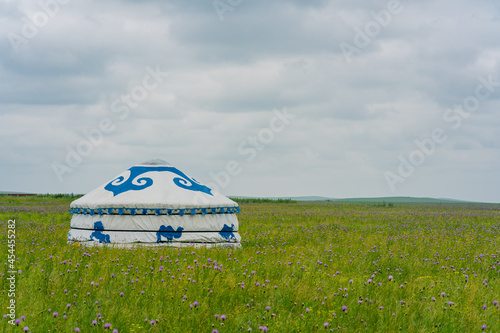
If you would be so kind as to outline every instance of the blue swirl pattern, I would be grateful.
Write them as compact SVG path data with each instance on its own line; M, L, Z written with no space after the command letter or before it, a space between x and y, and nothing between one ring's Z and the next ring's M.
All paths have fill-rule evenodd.
M170 172L180 176L173 179L174 184L181 188L188 190L202 192L213 196L209 187L201 184L193 178L191 178L176 168L171 166L134 166L127 170L131 172L129 176L126 180L124 176L119 176L107 184L104 188L113 193L114 196L132 190L136 191L145 189L153 185L153 179L146 177L138 178L143 174L149 172Z

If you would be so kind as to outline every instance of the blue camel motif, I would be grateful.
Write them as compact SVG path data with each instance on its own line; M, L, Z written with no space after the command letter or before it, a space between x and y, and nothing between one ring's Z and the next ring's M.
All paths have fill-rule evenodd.
M166 238L167 238L167 242L172 242L173 238L177 239L181 237L182 235L182 231L185 230L181 227L178 227L175 231L172 226L168 225L170 226L161 225L158 232L156 233L157 237L157 243L161 242L161 238L162 236Z
M153 185L153 180L148 177L138 178L143 174L149 172L163 172L165 171L173 173L179 176L173 179L173 182L179 187L188 190L202 192L213 196L209 187L201 184L193 178L190 177L174 167L170 166L135 166L127 170L131 172L129 176L126 180L124 176L119 176L107 184L104 188L107 190L112 192L114 196L132 190L142 190Z
M222 229L220 233L219 231L219 235L221 235L225 240L230 241L231 239L235 239L236 241L236 238L233 232L234 228L234 224L230 225L232 226L230 227L225 224L224 225Z
M98 241L99 239L99 243L110 243L110 237L108 234L104 234L103 231L104 231L104 227L101 221L98 221L94 223L94 229L95 231L91 233L90 238L92 240L94 240L95 237Z

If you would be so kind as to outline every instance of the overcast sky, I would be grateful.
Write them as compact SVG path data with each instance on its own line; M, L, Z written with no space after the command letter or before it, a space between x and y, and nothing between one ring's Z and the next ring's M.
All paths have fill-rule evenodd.
M263 196L292 196L315 195L333 197L410 196L440 197L500 203L500 2L491 0L389 1L266 0L166 1L19 1L0 0L0 191L87 193L135 164L154 158L164 159L190 175L228 195Z

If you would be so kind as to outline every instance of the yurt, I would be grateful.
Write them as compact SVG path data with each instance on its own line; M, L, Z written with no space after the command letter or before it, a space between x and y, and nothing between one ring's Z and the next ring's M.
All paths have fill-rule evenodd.
M136 245L159 246L240 246L240 237L238 233L238 221L236 215L240 210L237 203L218 192L204 185L163 160L153 160L133 166L121 174L71 203L70 210L72 217L68 240L69 244L77 243L81 245L98 245L109 244L128 247Z

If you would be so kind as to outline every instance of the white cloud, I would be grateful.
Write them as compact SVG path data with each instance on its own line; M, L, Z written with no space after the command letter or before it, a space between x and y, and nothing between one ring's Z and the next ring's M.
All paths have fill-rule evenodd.
M0 190L18 190L38 192L86 192L135 163L158 157L186 169L200 180L211 182L210 171L222 170L230 159L241 163L243 170L223 191L228 194L251 195L321 195L337 197L391 195L417 195L491 201L498 201L500 150L498 134L500 87L456 130L443 120L444 112L474 93L479 76L494 75L500 81L499 6L493 1L401 1L402 11L347 64L339 46L340 42L353 43L356 27L363 28L373 17L371 13L387 9L387 1L245 1L220 20L211 2L159 1L115 1L108 2L69 2L16 53L6 36L10 31L21 35L25 17L31 17L42 9L34 2L0 2L0 29L5 37L0 42L0 147L4 157L1 168L11 176L2 180ZM444 129L448 138L393 194L384 180L384 171L398 168L398 155L407 156L415 147L415 139L423 140L437 127ZM94 130L107 117L115 127L60 183L52 170L53 161L64 163L68 146L74 149L86 137L82 132ZM268 126L274 110L285 108L297 117L250 163L238 151L238 145ZM148 66L169 73L123 120L113 109L113 102L142 84Z

